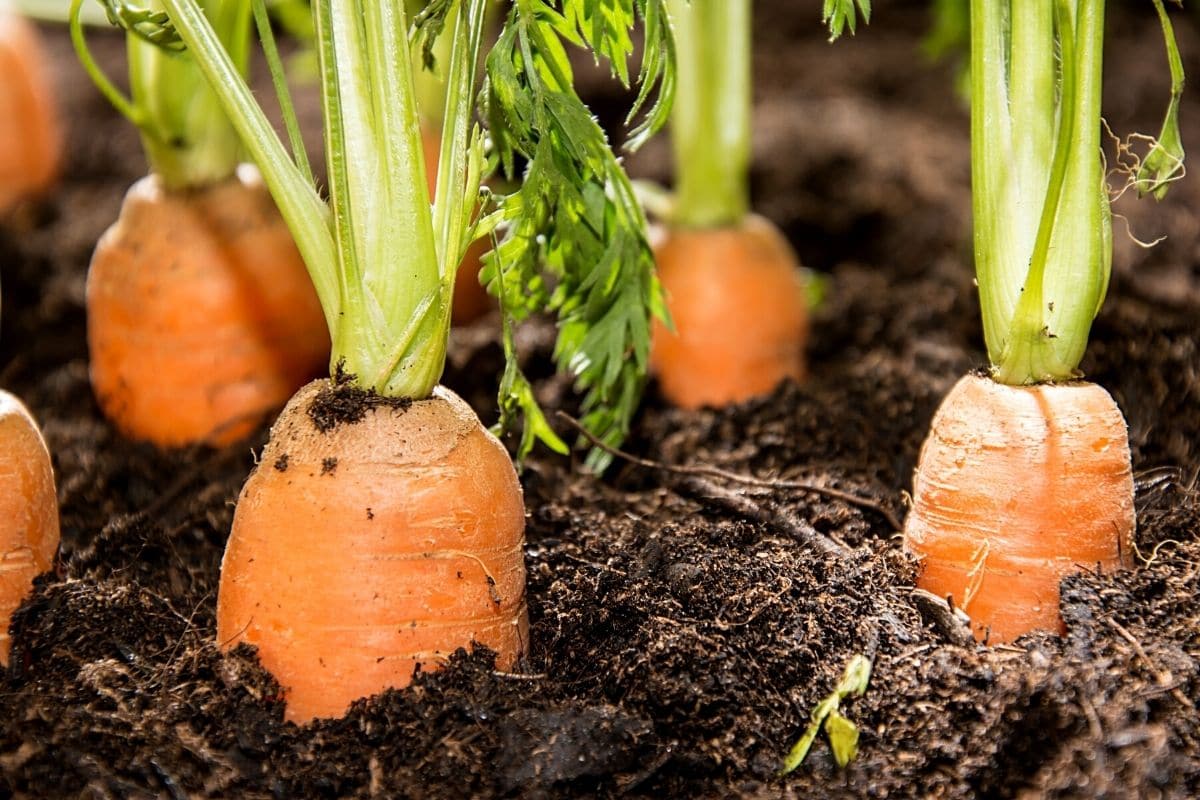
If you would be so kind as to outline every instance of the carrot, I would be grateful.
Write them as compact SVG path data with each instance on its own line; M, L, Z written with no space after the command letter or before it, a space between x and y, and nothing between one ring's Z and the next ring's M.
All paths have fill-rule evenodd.
M1103 387L1087 382L1030 386L1008 386L974 374L961 379L940 406L922 451L915 483L913 506L905 525L906 547L925 560L918 586L940 596L949 597L972 618L977 637L1005 643L1032 629L1062 631L1058 608L1060 578L1082 568L1109 571L1131 565L1135 524L1128 433L1121 412Z
M327 135L328 205L316 188L295 144L289 155L195 0L160 0L258 165L302 252L331 330L336 380L315 382L298 392L277 420L262 459L239 499L222 569L216 614L220 646L251 643L285 690L287 718L297 722L340 714L358 697L410 683L417 670L436 669L457 649L482 644L495 650L500 669L512 669L527 650L522 496L511 459L464 402L438 385L445 364L452 288L469 242L507 223L493 278L502 291L505 352L510 357L501 388L501 407L527 418L522 453L537 439L565 450L540 410L512 352L511 320L552 309L564 332L555 354L587 393L582 404L593 434L614 442L626 432L645 378L651 310L659 302L643 217L617 158L555 61L566 39L618 54L637 18L631 6L612 9L604 26L592 26L583 0L570 0L561 17L539 12L536 3L514 4L489 63L493 135L499 162L512 166L518 153L529 167L517 197L501 199L499 214L480 219L477 199L484 176L484 133L475 123L475 83L487 0L431 5L414 22L421 40L444 28L451 40L442 97L446 112L437 164L425 168L430 146L421 139L405 0L314 0L312 6ZM659 0L645 0L647 80L668 85L670 33ZM286 118L291 115L269 25L259 26Z
M356 402L353 393L319 380L299 391L278 419L260 465L243 488L223 562L218 607L218 640L226 649L242 641L258 646L261 662L287 689L287 718L300 723L315 717L340 716L354 698L409 684L416 668L437 668L457 649L474 641L498 652L497 667L508 670L528 647L523 550L524 512L520 485L506 451L460 398L441 387L428 399L406 404L373 403L359 421L315 424L321 402Z
M0 127L0 213L6 213L23 200L46 191L57 177L60 167L62 136L53 99L57 97L36 28L15 11L4 7L0 9L0 108L4 108L4 122Z
M0 664L7 664L10 648L9 625L14 612L31 589L34 577L51 569L59 543L59 524L58 507L49 452L34 419L19 400L0 389Z
M904 545L923 560L919 586L950 598L970 615L976 637L1004 643L1032 630L1064 631L1059 612L1059 582L1065 575L1083 569L1113 570L1131 566L1135 524L1131 459L1126 425L1118 407L1102 387L1078 380L1091 324L1107 292L1111 265L1111 214L1101 149L1101 86L1104 22L1102 0L1032 6L973 0L971 11L971 155L976 272L991 374L963 378L944 400L935 417L914 478L914 506L905 524ZM1167 142L1153 169L1137 174L1138 189L1160 197L1180 166L1183 152L1170 146L1178 133L1160 136L1155 150ZM1171 31L1160 1L1156 0L1172 65L1172 109L1177 104L1183 76ZM1178 121L1169 110L1165 130Z
M804 377L808 321L807 304L796 256L783 236L766 220L749 213L751 6L749 0L672 0L673 20L678 28L679 83L671 124L676 181L676 203L665 234L654 250L673 328L659 323L654 329L652 363L667 401L684 408L730 404L770 392L780 381Z
M124 435L166 447L201 442L220 447L249 434L265 414L281 406L297 387L318 373L328 354L328 339L317 300L290 234L255 170L246 167L240 174L215 185L188 191L170 191L154 176L142 179L128 191L119 219L100 239L89 270L86 294L91 383L103 412Z
M239 139L188 53L166 52L133 32L128 35L132 98L125 98L100 71L89 54L79 20L81 0L72 4L72 36L81 59L99 88L140 130L152 174L129 189L119 217L98 242L89 270L86 294L91 383L101 409L123 435L165 447L202 443L214 446L228 445L250 433L267 413L281 407L298 387L322 372L330 347L323 315L300 255L256 168L239 164L241 155ZM244 0L206 0L208 13L220 24L222 39L243 71L248 58L251 8ZM144 26L158 13L122 8Z
M808 328L807 304L795 257L785 239L767 220L748 215L739 226L704 229L671 228L654 248L674 332L660 322L655 323L652 360L664 396L676 406L687 408L734 403L771 391L782 379L801 379L805 373L804 345Z

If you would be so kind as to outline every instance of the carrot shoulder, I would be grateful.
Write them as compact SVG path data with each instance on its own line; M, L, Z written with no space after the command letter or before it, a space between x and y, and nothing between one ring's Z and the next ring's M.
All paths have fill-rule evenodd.
M1113 570L1131 564L1134 526L1133 485L1126 424L1116 404L1102 387L1087 382L1011 387L981 376L968 376L960 380L940 406L922 450L914 484L914 505L905 525L905 546L924 560L919 586L940 596L949 596L972 617L977 638L987 634L991 642L1006 642L1032 630L1062 631L1058 586L1062 576L1085 569Z
M23 199L46 191L57 177L61 161L62 136L53 101L58 95L54 89L37 31L32 24L14 11L0 9L0 106L5 114L0 129L0 213L7 212Z
M13 613L30 590L33 578L51 568L59 543L59 513L49 452L33 418L25 407L12 395L0 389L0 664L7 663L10 646L8 630Z
M804 352L808 329L807 303L795 256L785 238L765 219L749 214L738 225L712 228L669 228L655 249L659 273L675 332L656 322L653 337L652 364L666 399L683 408L729 404L767 393L786 378L799 379L805 374Z
M436 668L458 648L480 643L497 652L500 669L510 667L524 650L528 638L523 555L524 512L521 490L508 454L461 399L441 387L429 399L400 404L357 392L358 413L337 419L345 391L324 380L310 383L293 398L277 421L260 463L241 493L223 563L217 609L218 640L226 649L244 641L257 646L262 662L286 690L287 718L297 722L343 714L354 699L410 683L416 669Z
M128 191L119 219L99 241L88 275L87 304L92 386L103 411L126 436L164 446L177 446L200 442L223 446L248 434L267 412L282 405L297 387L321 372L328 355L329 339L315 293L289 232L255 170L242 167L237 176L206 188L177 191L166 189L154 175L141 180Z

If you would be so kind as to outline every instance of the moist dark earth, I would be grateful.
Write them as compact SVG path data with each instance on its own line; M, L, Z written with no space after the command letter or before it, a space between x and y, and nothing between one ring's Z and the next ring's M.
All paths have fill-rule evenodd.
M823 41L816 4L756 3L758 40L754 191L756 208L782 226L806 264L826 275L825 297L815 316L810 379L736 408L685 413L667 409L651 388L627 448L648 460L791 482L777 487L619 462L600 480L581 470L580 461L537 452L522 473L527 509L531 652L518 671L500 674L480 651L401 690L358 702L346 718L302 728L282 723L281 691L246 648L222 655L214 639L218 566L238 492L267 434L222 451L195 449L166 453L122 440L101 417L88 389L83 301L84 271L97 236L116 216L123 190L145 170L134 132L110 111L78 70L63 32L47 29L69 127L68 168L54 195L17 213L0 237L3 301L0 384L24 397L45 428L60 485L63 543L56 573L43 576L15 620L12 658L0 692L0 794L31 797L977 797L1200 797L1200 311L1200 187L1188 176L1164 202L1119 200L1114 278L1083 369L1112 392L1128 417L1137 484L1138 568L1116 575L1084 570L1062 585L1067 636L1031 635L1003 648L966 645L911 595L915 571L889 518L902 518L917 453L937 402L960 375L985 363L970 270L968 124L951 63L933 64L919 50L928 22L924 9L878 3L871 26L833 46ZM1166 98L1165 58L1149 3L1114 8L1106 68L1106 108L1113 130L1154 132ZM823 738L793 775L776 777L782 759L855 653L875 659L869 689L842 708L861 730L859 758L839 771ZM455 333L445 380L491 421L500 357L494 317ZM543 324L521 338L531 373L552 410L571 401L547 365L551 331ZM605 120L618 119L624 96L590 74L585 87ZM666 152L659 142L628 161L640 176L666 178ZM1200 36L1182 14L1177 20L1186 67L1200 75ZM1183 110L1186 146L1200 153L1200 102L1190 95ZM105 64L120 69L120 40L97 40ZM799 481L849 494L859 501L793 488ZM1152 250L1135 246L1127 230L1144 240L1168 237Z

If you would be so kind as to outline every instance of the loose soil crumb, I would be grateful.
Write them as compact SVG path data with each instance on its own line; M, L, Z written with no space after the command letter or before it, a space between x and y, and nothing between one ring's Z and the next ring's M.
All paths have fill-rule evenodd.
M619 462L599 481L565 459L538 453L524 470L532 652L514 672L497 672L489 652L458 653L448 668L354 705L348 716L301 729L282 721L282 692L245 645L224 654L215 638L215 591L234 502L267 432L222 452L199 448L164 453L122 440L100 416L87 384L83 289L90 249L142 167L135 136L81 77L63 35L49 42L71 113L69 184L0 237L4 290L0 335L0 383L23 396L45 428L59 479L63 542L57 573L43 576L13 623L13 652L0 695L0 796L311 798L324 797L1200 797L1200 407L1199 185L1182 181L1163 206L1120 204L1143 239L1168 231L1167 243L1145 253L1119 240L1112 294L1095 326L1084 371L1112 392L1129 419L1137 489L1139 568L1110 576L1085 571L1062 584L1067 636L1034 635L994 650L967 643L911 594L915 570L885 519L871 509L812 492L695 481ZM808 264L830 273L828 299L815 315L810 380L732 409L683 412L664 407L652 390L627 447L645 458L784 478L852 492L902 517L913 466L933 411L954 380L984 362L965 231L969 209L966 116L946 89L950 70L920 66L916 49L925 16L881 6L871 27L830 50L813 21L777 1L755 5L762 38L754 187L758 207L785 228ZM1109 62L1111 106L1148 129L1156 125L1165 93L1153 13L1115 21ZM839 772L823 739L791 777L775 776L783 757L856 652L875 659L871 686L845 708L861 729L859 758ZM492 318L454 333L446 382L490 420L502 358ZM548 378L554 330L536 324L522 333L521 347L545 403L568 410L564 380ZM318 428L356 420L377 401L342 386L313 406ZM663 151L648 150L631 161L644 175L664 172ZM102 62L119 70L121 40L96 36ZM1194 28L1177 19L1184 53L1200 52ZM1200 118L1200 103L1187 94L1185 119Z

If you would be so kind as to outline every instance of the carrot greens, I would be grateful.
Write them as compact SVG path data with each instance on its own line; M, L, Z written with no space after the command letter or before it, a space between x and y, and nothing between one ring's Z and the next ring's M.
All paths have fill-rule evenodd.
M1104 0L1013 0L1007 3L971 0L971 40L972 168L976 265L986 341L996 381L1018 385L1076 378L1091 324L1107 291L1111 262L1111 213L1100 139L1101 76ZM1146 177L1143 191L1165 192L1161 169L1179 167L1182 157L1176 130L1166 133L1145 167L1156 177ZM1179 62L1166 18L1163 22L1174 73ZM1174 121L1176 94L1166 122ZM1183 85L1180 68L1175 87Z
M199 0L157 0L170 19L155 19L155 36L174 31L209 83L267 182L304 255L330 326L334 365L361 387L388 396L424 398L438 382L444 366L454 274L468 244L478 236L501 237L484 273L510 324L549 310L560 325L554 356L584 392L584 421L596 436L611 445L624 437L644 383L651 313L663 313L643 213L603 132L575 91L566 46L584 46L609 63L614 76L629 83L633 28L641 19L646 39L637 80L642 87L631 115L648 106L631 139L636 145L665 121L673 90L673 40L662 0L515 0L486 62L485 115L490 127L487 137L475 118L476 82L487 0L433 0L418 14L410 16L404 0L314 0L312 7L324 107L329 203L323 202L307 171L278 139L241 75L238 50L229 51ZM449 41L441 117L444 123L436 193L430 198L422 159L413 47L430 57L442 28ZM538 440L562 449L519 369L510 363L502 388L503 423L525 416L522 455ZM477 213L486 166L496 162L513 178L519 159L525 164L521 188ZM606 456L594 453L591 463L602 466Z
M190 56L179 52L184 45L167 23L167 16L161 8L124 0L101 0L110 21L127 30L130 94L127 98L98 67L87 46L81 14L84 0L72 0L69 13L72 40L85 70L112 104L138 127L150 167L170 190L215 184L233 175L240 160L241 142ZM204 0L202 7L237 71L244 75L249 58L250 8L247 0Z
M822 22L829 27L831 42L839 38L847 27L852 35L856 33L857 23L857 17L860 13L864 21L869 23L871 14L871 0L825 0L822 15Z
M672 0L671 10L678 34L678 88L671 121L676 197L672 222L683 227L714 227L738 225L749 210L748 175L751 139L751 0Z
M1140 195L1153 194L1157 200L1164 197L1171 182L1183 176L1184 153L1178 120L1179 107L1185 80L1181 57L1175 39L1172 25L1161 0L1153 0L1163 30L1171 79L1171 92L1161 131L1135 175L1135 182Z

